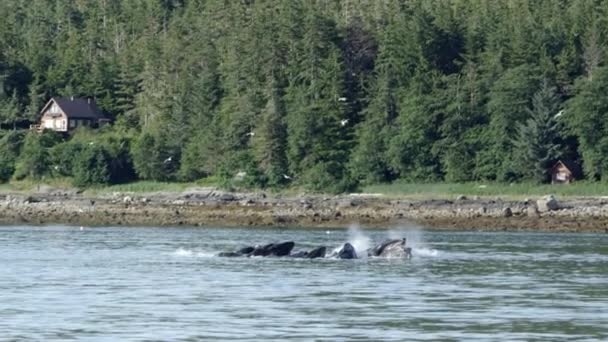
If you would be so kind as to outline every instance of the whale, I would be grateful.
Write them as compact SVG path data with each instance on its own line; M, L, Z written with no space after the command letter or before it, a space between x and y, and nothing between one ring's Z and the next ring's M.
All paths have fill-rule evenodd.
M308 259L326 258L345 259L357 259L361 257L386 258L403 258L408 259L412 257L412 249L406 246L406 238L387 240L367 250L360 251L361 255L358 255L357 251L351 243L346 242L339 248L328 254L326 246L320 246L310 250L293 251L296 244L292 241L275 242L263 245L246 246L234 251L221 252L216 255L220 257L286 257Z
M347 243L343 244L341 248L334 252L331 256L332 257L339 259L357 259L357 254L355 249L353 245L347 242Z
M411 258L411 248L406 246L406 238L386 240L374 247L368 250L368 256L373 257L396 258Z

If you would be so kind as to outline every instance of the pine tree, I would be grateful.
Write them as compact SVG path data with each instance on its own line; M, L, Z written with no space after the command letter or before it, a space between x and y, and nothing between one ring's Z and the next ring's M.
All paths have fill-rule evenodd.
M535 94L532 100L532 109L528 110L529 118L525 123L518 123L515 139L513 143L515 152L518 158L514 160L517 170L519 170L524 178L530 180L541 183L546 182L550 179L549 169L559 157L561 152L560 137L559 132L558 121L563 112L559 112L561 102L556 93L556 89L548 84L546 79L542 85L541 89Z
M21 112L20 104L19 100L15 91L14 90L11 97L6 98L3 100L0 99L0 117L1 123L12 125L13 130L16 130L17 123L22 119Z
M29 102L25 111L25 118L31 122L36 122L39 120L40 112L45 103L47 96L46 92L45 92L43 83L39 75L36 75L33 82L30 84L29 91Z
M608 91L608 67L598 67L595 71L592 81L587 78L580 79L577 83L575 96L568 102L565 110L564 117L570 130L578 140L580 153L582 157L585 174L592 179L605 179L608 168L608 127L606 123L608 119L608 102L605 95Z
M410 51L407 39L409 35L407 26L408 20L397 7L396 2L390 3L391 9L386 27L382 27L382 35L379 41L379 51L374 71L375 75L368 105L362 111L363 122L359 125L356 133L357 137L357 144L351 156L350 165L355 178L365 183L393 180L397 174L390 168L387 153L389 140L395 133L394 120L399 116L399 98L406 88L415 67L416 56Z
M502 181L513 180L517 171L513 169L512 161L518 158L512 144L518 122L522 122L526 120L533 95L538 87L538 78L539 70L536 66L524 64L518 67L507 70L492 86L488 94L489 98L487 109L489 113L489 126L483 131L481 141L483 145L482 149L477 156L475 172L480 179L496 179Z

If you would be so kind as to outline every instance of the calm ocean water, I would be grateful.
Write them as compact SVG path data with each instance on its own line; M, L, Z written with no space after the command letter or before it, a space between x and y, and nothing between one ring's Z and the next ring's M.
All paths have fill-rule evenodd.
M379 231L188 228L86 228L53 226L49 227L0 227L0 340L56 340L107 341L182 340L409 341L423 340L468 341L608 341L608 235L519 233L435 232L408 229ZM414 258L410 260L363 259L359 260L306 260L275 258L217 258L215 253L251 244L287 240L296 240L296 249L325 245L337 248L343 241L353 241L358 249L387 238L405 235L414 247Z

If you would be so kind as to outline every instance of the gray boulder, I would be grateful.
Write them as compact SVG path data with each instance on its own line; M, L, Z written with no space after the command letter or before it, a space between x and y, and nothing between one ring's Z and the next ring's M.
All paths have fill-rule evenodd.
M549 195L537 200L537 207L539 212L543 212L554 211L559 209L559 203L556 198L552 195Z
M539 217L539 213L537 208L533 205L526 207L526 213L528 217Z

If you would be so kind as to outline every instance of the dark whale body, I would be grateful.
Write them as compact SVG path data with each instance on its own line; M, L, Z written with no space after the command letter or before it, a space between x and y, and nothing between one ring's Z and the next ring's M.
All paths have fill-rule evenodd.
M411 248L406 247L406 239L399 239L387 240L376 246L368 251L368 256L376 257L395 258L411 258Z
M272 243L264 245L247 246L233 252L222 252L217 255L221 257L250 257L254 256L273 257L283 257L288 256L294 258L301 258L312 259L330 257L340 259L356 259L359 257L356 250L352 244L346 243L338 250L327 256L327 249L324 245L308 251L300 251L291 253L296 244L292 241L285 241L283 242ZM367 256L374 257L397 258L411 258L411 248L406 247L406 238L401 239L387 240L376 246L367 250Z

